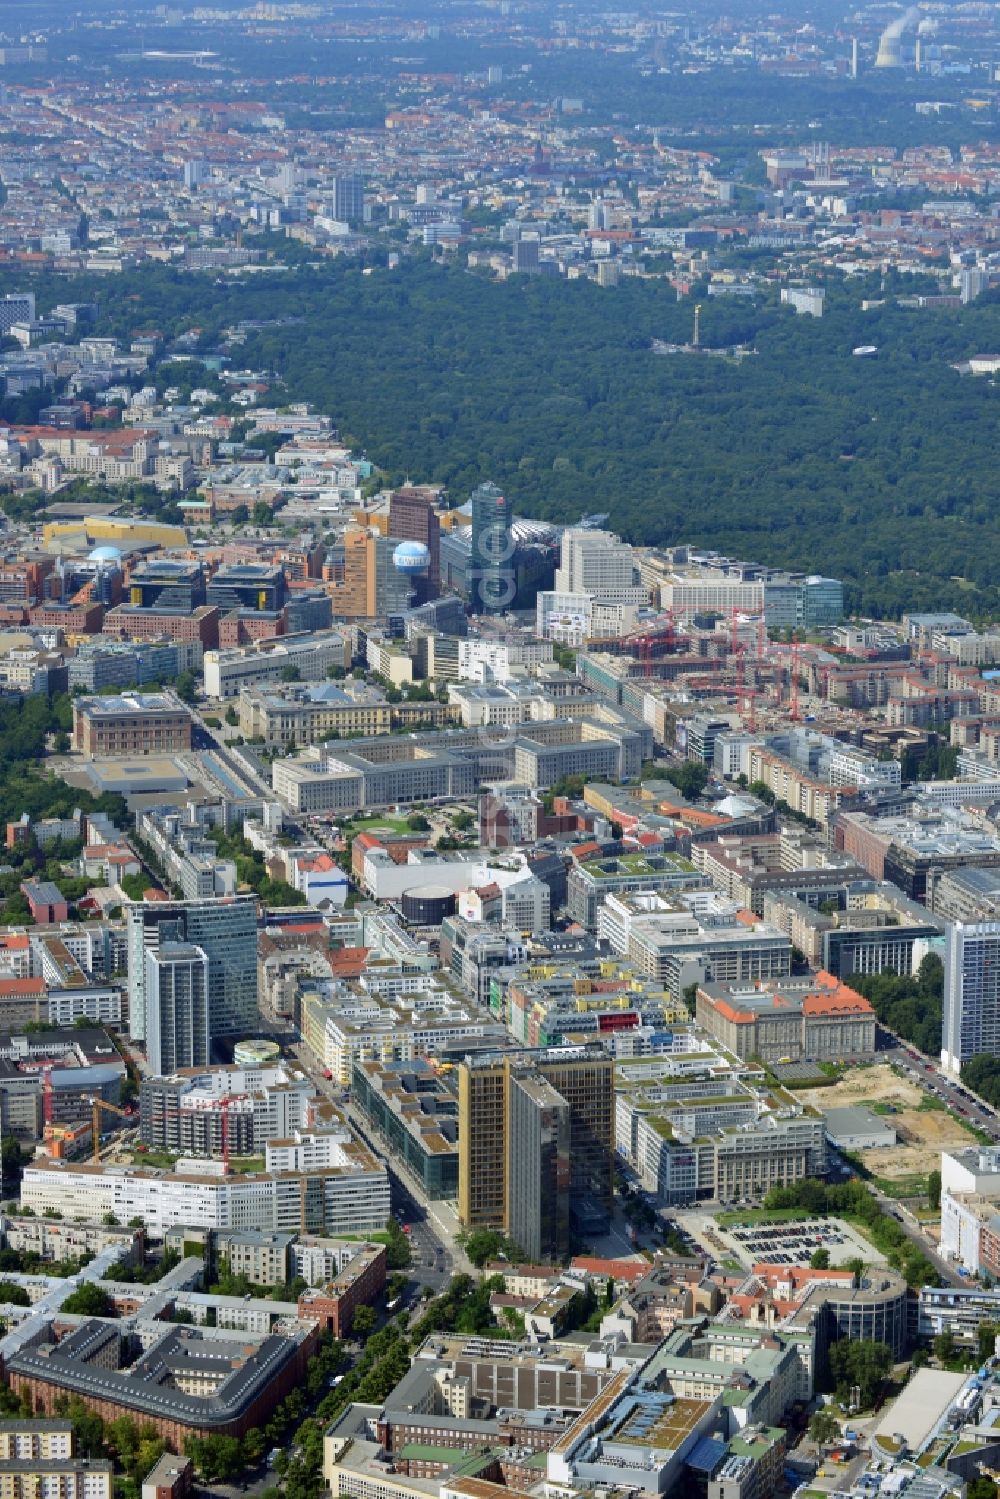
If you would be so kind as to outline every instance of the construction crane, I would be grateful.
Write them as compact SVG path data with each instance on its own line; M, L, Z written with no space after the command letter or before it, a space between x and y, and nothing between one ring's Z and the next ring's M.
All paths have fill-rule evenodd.
M229 1111L231 1106L242 1102L241 1095L227 1095L220 1099L213 1099L201 1101L186 1109L182 1109L168 1106L159 1110L157 1117L163 1120L170 1118L181 1120L186 1118L191 1119L194 1115L218 1111L220 1115L221 1150L224 1174L228 1175L230 1171L230 1128Z
M42 1082L43 1116L45 1125L52 1125L54 1116L54 1093L52 1077L53 1062L46 1062L41 1065Z
M128 1111L97 1097L92 1097L90 1101L92 1106L92 1158L95 1165L100 1163L100 1111L111 1113L123 1118L131 1118Z

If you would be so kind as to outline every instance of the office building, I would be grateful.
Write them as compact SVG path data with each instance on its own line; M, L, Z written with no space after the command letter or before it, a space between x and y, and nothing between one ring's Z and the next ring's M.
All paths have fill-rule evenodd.
M201 949L207 960L208 1019L210 1036L253 1033L259 1019L257 1006L256 899L250 895L195 901L162 901L131 904L127 909L130 1034L134 1040L147 1040L146 953L159 951L161 944L184 943Z
M972 1275L987 1275L995 1280L1000 1274L1000 1225L997 1220L1000 1203L1000 1150L995 1146L972 1145L968 1147L942 1151L941 1159L940 1243L947 1258L956 1260Z
M610 896L635 892L668 894L674 892L707 889L708 881L691 862L679 854L665 852L661 854L628 853L613 857L589 857L571 867L567 884L567 904L570 916L590 931L596 930L599 910Z
M962 268L959 274L961 304L965 305L977 298L989 289L989 272L980 266Z
M303 745L356 734L386 735L393 725L392 707L378 689L353 685L350 694L329 681L321 685L287 684L276 690L257 690L247 686L240 694L238 705L241 732L249 739L259 738L278 746Z
M408 486L392 491L389 510L389 535L402 541L414 541L426 546L430 560L426 575L414 579L418 604L436 598L440 590L440 521L432 499L424 490Z
M385 1290L387 1253L384 1244L356 1244L356 1251L327 1285L308 1289L298 1297L298 1313L300 1317L317 1320L321 1327L337 1338L346 1338L350 1333L356 1311L361 1305L373 1305Z
M512 537L513 505L493 483L487 481L478 487L471 496L472 527L469 578L470 607L473 613L502 613L512 604L516 593L514 558L515 545Z
M359 1059L354 1062L352 1077L353 1096L358 1108L388 1144L394 1158L401 1160L418 1181L429 1199L455 1198L458 1184L458 1107L450 1073L443 1073L423 1057L414 1057L412 1061L392 1062Z
M1000 869L956 866L941 874L935 874L931 896L934 914L946 921L972 923L1000 919Z
M192 723L191 713L172 692L144 693L133 692L114 697L83 697L75 699L73 705L73 746L88 759L165 756L190 750Z
M362 223L365 211L364 178L360 173L344 173L336 176L333 181L333 207L334 217L337 221L345 223Z
M241 1229L339 1235L382 1232L389 1215L389 1187L386 1169L364 1148L353 1143L345 1130L338 1130L331 1139L303 1136L267 1144L264 1171L224 1175L216 1162L201 1171L162 1171L74 1162L37 1160L22 1176L22 1203L40 1217L53 1208L66 1217L100 1221L111 1212L120 1223L139 1218L153 1237L161 1237L169 1228L180 1226L218 1230Z
M156 951L147 951L145 955L146 1027L146 1050L151 1068L156 1076L171 1075L180 1068L206 1066L209 1060L208 959L201 949L187 944L163 942Z
M129 576L127 601L131 606L146 609L155 608L168 612L188 613L205 604L206 587L201 563L161 559L155 559L135 565Z
M34 293L6 293L0 301L0 335L4 336L9 335L12 327L16 324L29 323L35 321L35 300Z
M350 663L350 650L344 634L334 630L324 634L261 640L244 647L204 651L204 680L206 695L225 700L237 697L243 686L259 687L268 682L278 682L290 671L295 671L301 681L324 681L331 666L346 668Z
M636 1170L644 1187L665 1204L687 1204L702 1200L733 1202L761 1198L769 1189L826 1172L826 1123L818 1111L794 1102L789 1094L781 1099L743 1079L718 1073L718 1057L711 1052L691 1057L691 1070L678 1075L673 1057L653 1057L622 1061L618 1067L615 1126L617 1151Z
M285 575L281 567L258 564L238 564L220 567L208 584L206 598L208 604L224 610L248 610L262 612L277 612L285 605L287 591Z
M630 603L649 602L649 593L639 585L632 547L608 531L569 527L561 537L560 565L555 574L554 591L558 593L598 595L602 598Z
M370 619L384 622L404 614L413 602L413 576L395 565L395 553L399 543L396 538L383 535L374 530L355 528L345 532L343 538L344 576L334 595L333 604L335 614L346 619Z
M609 895L597 912L597 935L609 941L614 950L630 959L641 973L663 982L673 997L679 1000L687 985L708 979L746 984L785 977L791 974L792 940L774 925L757 920L722 896L704 893L671 897L650 891Z
M708 982L698 987L695 1016L698 1024L743 1060L755 1058L773 1063L782 1059L842 1061L851 1057L875 1053L876 1015L866 998L829 974L821 972L804 978L791 977L749 984Z
M535 1245L521 1244L526 1253L541 1252L540 1244L560 1244L556 1256L568 1250L569 1217L545 1200L558 1179L560 1193L568 1191L570 1211L579 1228L593 1230L608 1218L612 1203L612 1162L614 1142L613 1059L601 1045L585 1045L465 1059L458 1068L459 1135L458 1212L463 1228L502 1227L512 1235L511 1213ZM525 1086L525 1080L548 1084L548 1088ZM545 1146L544 1158L536 1158L539 1146Z
M522 1075L513 1071L508 1084L505 1180L505 1219L507 1232L532 1263L554 1263L566 1252L570 1241L571 1107L549 1081L532 1070Z
M964 1063L980 1053L997 1053L1000 1049L1000 921L949 924L945 947L944 1010L941 1065L951 1072L958 1073Z
M483 782L495 782L503 768L504 778L544 789L566 774L582 774L596 779L623 780L637 776L642 764L652 754L652 729L627 715L609 711L592 719L557 718L531 723L529 734L513 738L503 725L399 736L354 739L347 748L311 747L294 759L274 760L271 776L275 793L297 811L354 810L446 796L472 796ZM686 864L688 883L704 883Z
M540 242L537 236L518 237L512 247L512 271L516 274L538 275L540 269L540 261L539 256Z
M225 1335L213 1329L155 1324L163 1330L146 1338L137 1355L131 1345L135 1336L129 1329L97 1319L87 1319L64 1336L57 1337L53 1322L43 1321L4 1364L11 1388L29 1399L36 1409L51 1413L68 1398L75 1398L110 1421L124 1416L152 1426L159 1437L180 1448L191 1435L239 1435L265 1422L277 1403L300 1384L317 1338L316 1325L285 1326L282 1332L258 1337ZM31 1493L66 1494L71 1490L52 1488ZM86 1496L87 1488L71 1491Z
M304 1073L282 1062L255 1066L228 1066L204 1070L204 1065L196 1063L170 1074L143 1077L140 1089L140 1139L150 1148L188 1156L222 1155L224 1134L228 1133L228 1147L233 1154L249 1155L262 1152L268 1139L285 1138L306 1127L311 1117L316 1090Z

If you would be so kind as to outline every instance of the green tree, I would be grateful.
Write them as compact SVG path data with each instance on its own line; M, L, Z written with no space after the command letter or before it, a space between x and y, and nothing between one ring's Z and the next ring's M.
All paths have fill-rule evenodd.
M982 1323L977 1329L977 1345L979 1361L983 1362L994 1356L997 1336L1000 1335L1000 1327L990 1323Z
M816 1412L810 1420L809 1429L809 1436L820 1446L832 1445L840 1439L841 1431L840 1423L832 1411L826 1407Z
M827 1270L830 1266L830 1255L827 1249L820 1247L813 1252L810 1258L810 1267L819 1270Z
M838 1399L845 1405L850 1401L852 1389L858 1389L861 1408L868 1408L873 1404L881 1386L892 1367L892 1351L885 1343L863 1339L859 1340L840 1340L829 1348L829 1364L835 1382Z
M387 1227L387 1267L391 1270L405 1270L411 1264L412 1254L409 1238L403 1231L396 1218L390 1218Z
M935 1167L928 1174L928 1185L927 1194L929 1208L936 1210L940 1208L941 1194L941 1171Z
M499 1230L480 1229L469 1233L464 1240L463 1246L469 1261L479 1269L489 1261L497 1258L504 1245L504 1236Z
M62 1310L68 1314L95 1317L105 1317L110 1315L113 1309L113 1304L110 1295L100 1287L92 1282L84 1282L66 1298L62 1305Z
M696 760L686 760L678 764L657 764L650 761L642 767L641 776L643 780L669 780L687 800L695 800L701 795L708 781L710 774L709 768L704 762Z
M935 1337L932 1345L935 1356L943 1363L947 1364L954 1358L956 1350L954 1336L950 1330L945 1330Z
M189 669L179 674L174 685L174 689L178 697L184 702L189 704L195 702L197 679L194 672Z
M75 1450L81 1457L100 1457L104 1455L105 1443L105 1424L102 1418L77 1397L73 1397L68 1401L64 1413L72 1423L74 1432Z
M188 1437L185 1446L186 1455L191 1457L202 1479L209 1483L225 1482L237 1477L243 1471L244 1461L240 1443L236 1438L222 1435L211 1435L205 1438L194 1436Z
M362 1343L375 1328L377 1319L375 1311L371 1306L364 1304L357 1307L354 1313L351 1326L352 1335Z

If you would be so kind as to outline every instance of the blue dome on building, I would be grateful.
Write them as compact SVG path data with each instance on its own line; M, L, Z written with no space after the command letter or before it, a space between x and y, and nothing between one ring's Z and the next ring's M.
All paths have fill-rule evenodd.
M92 562L103 563L121 563L122 553L118 548L112 545L102 545L95 548L89 553L88 560Z
M424 573L429 569L431 560L430 552L426 545L420 542L411 540L401 542L396 548L393 554L393 564L396 569L405 573Z

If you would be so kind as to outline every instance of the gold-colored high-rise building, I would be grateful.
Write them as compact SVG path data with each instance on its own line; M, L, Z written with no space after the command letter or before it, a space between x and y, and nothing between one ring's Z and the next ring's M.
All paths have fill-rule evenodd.
M530 1258L550 1260L569 1251L570 1207L610 1216L613 1200L614 1096L612 1056L597 1044L471 1058L460 1064L458 1075L459 1129L458 1214L464 1229L502 1228Z

